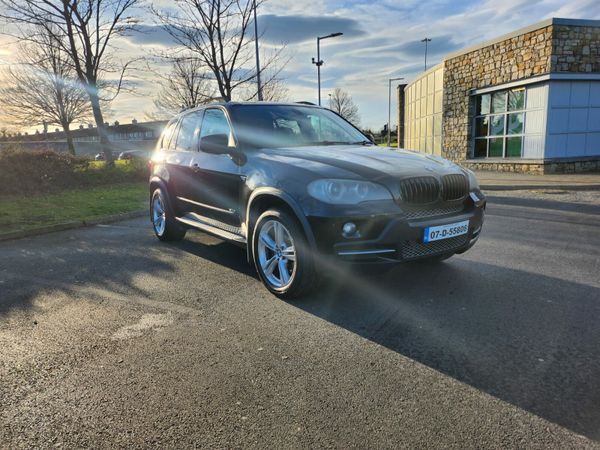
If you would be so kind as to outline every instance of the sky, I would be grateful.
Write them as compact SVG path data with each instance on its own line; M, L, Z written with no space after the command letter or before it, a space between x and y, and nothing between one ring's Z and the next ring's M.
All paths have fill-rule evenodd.
M408 83L424 69L424 45L420 40L426 37L431 39L428 48L428 67L439 63L446 54L551 17L586 19L600 19L600 1L596 0L360 0L268 0L260 6L258 21L261 32L261 51L267 53L278 46L285 45L286 58L290 59L281 74L288 88L290 101L317 101L317 71L311 60L316 54L316 36L343 31L343 36L321 41L323 103L327 104L328 94L338 87L348 91L359 108L361 126L379 131L388 120L388 78L403 77ZM156 80L146 71L131 72L131 83L137 87L136 93L124 92L113 103L107 120L127 123L133 119L144 120L144 114L153 112L152 100L157 91ZM115 43L121 56L133 55L144 56L173 45L170 37L154 23L150 14L142 11L144 33L133 33ZM14 47L6 37L0 36L0 66L11 64L14 57ZM154 4L173 5L169 0L154 0ZM392 119L396 110L392 90Z

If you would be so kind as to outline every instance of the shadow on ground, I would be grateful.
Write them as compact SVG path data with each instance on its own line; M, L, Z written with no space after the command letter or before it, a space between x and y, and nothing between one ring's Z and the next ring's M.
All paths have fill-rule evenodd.
M380 277L342 277L317 295L292 304L304 310L506 401L577 432L596 439L600 438L600 303L600 289L588 286L457 258L424 269L422 265L406 265Z

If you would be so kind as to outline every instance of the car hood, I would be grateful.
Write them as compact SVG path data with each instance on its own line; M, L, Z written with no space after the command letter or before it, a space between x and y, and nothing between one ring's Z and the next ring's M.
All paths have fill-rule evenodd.
M266 158L276 160L280 163L295 165L324 177L336 177L368 180L384 184L394 191L399 180L419 176L432 176L439 177L446 174L455 173L463 173L459 166L441 157L398 149L357 145L359 146L338 145L330 146L297 147L278 149L270 149L263 154Z

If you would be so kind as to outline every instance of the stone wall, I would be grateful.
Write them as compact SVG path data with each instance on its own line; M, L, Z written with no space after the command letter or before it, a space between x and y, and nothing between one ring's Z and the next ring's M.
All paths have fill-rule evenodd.
M516 81L533 76L549 73L552 65L553 26L549 25L457 56L446 59L444 63L443 142L442 156L455 161L465 161L471 146L472 126L471 119L474 115L474 108L469 95L470 90Z
M500 160L473 160L465 161L461 163L464 167L474 170L523 173L540 175L547 174L562 174L573 173L596 172L600 171L600 159L589 158L580 160L520 160L516 159Z
M551 72L557 72L584 73L600 73L600 27L553 25L552 36L553 53L551 59Z

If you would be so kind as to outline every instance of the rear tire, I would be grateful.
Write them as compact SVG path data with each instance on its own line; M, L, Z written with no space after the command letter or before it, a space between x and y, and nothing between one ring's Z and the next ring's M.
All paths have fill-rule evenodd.
M150 205L150 217L154 232L158 239L162 241L178 241L184 238L187 230L177 222L173 213L166 194L162 188L156 188L152 195Z
M316 286L317 279L314 267L314 260L311 249L303 232L297 220L288 213L279 209L270 209L260 215L255 225L252 237L253 258L258 275L267 289L278 297L287 299L294 298L307 294Z

